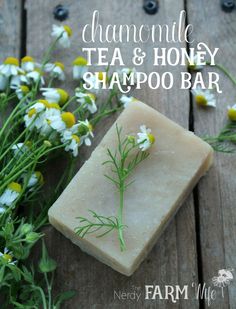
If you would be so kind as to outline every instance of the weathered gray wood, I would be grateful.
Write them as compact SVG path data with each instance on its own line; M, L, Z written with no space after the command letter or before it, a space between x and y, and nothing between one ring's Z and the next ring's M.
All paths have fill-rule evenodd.
M4 0L0 0L0 64L6 57L10 56L19 57L20 53L21 37L21 1L9 0L8 1ZM3 301L1 295L0 296L0 305ZM1 124L1 116L0 118L0 126Z
M167 308L198 308L198 302L189 291L190 300L175 304L167 301L144 301L144 284L159 284L163 288L165 284L190 284L198 281L197 264L195 225L193 201L192 195L166 230L146 260L131 278L127 278L117 273L84 253L52 228L48 229L47 235L49 250L51 254L57 261L59 265L56 276L56 292L75 288L78 292L75 298L69 302L64 308ZM107 0L101 1L90 0L68 1L63 2L69 5L70 17L67 23L72 26L74 31L73 45L70 50L56 53L58 60L62 60L68 65L80 53L81 39L81 27L90 21L93 10L98 9L101 15L100 23L109 24L135 23L136 25L145 24L169 23L178 19L179 13L183 6L183 1L162 1L159 13L153 16L147 15L142 11L142 3L138 1L111 1ZM54 21L52 15L53 7L59 3L54 0L27 0L28 31L27 36L27 52L39 59L50 40L49 34ZM161 89L152 92L146 85L141 91L135 91L135 95L152 106L187 128L188 126L189 92L180 91L178 85L168 92ZM122 301L114 298L114 291L132 292L136 288L142 291L142 299L137 303L133 301ZM101 124L96 134L96 139L94 145L97 144L112 121L112 117ZM131 55L131 51L135 44L130 43L120 46L127 60ZM158 68L159 73L170 69L173 73L176 80L182 68ZM150 58L141 69L146 72L154 71ZM151 53L152 45L146 44L142 46L146 52ZM85 149L82 154L88 157L92 149ZM166 45L162 42L160 48ZM115 47L110 43L109 48ZM100 47L99 43L93 47Z
M215 154L215 165L199 185L199 201L200 229L202 264L203 280L212 286L211 281L212 277L217 275L218 270L225 268L235 268L236 264L236 232L235 191L236 185L235 168L236 166L235 155L221 154ZM217 58L217 62L226 66L235 76L236 70L236 64L234 60L236 39L235 33L236 29L236 11L228 14L223 12L218 1L191 0L187 1L188 17L188 21L194 25L195 29L192 38L196 40L192 46L196 46L198 42L203 41L208 44L210 48L220 48ZM217 96L217 106L216 110L207 110L195 107L194 112L194 120L195 130L198 135L212 134L217 134L226 122L227 117L226 115L227 105L234 104L236 91L231 82L221 73L220 83L223 93ZM221 290L218 288L217 300L211 305L215 308L236 308L236 280L230 283L229 289L225 288L225 295L224 300L221 296Z
M21 35L21 1L9 0L10 1L0 0L0 61L2 61L8 56L13 56L18 57L20 53Z

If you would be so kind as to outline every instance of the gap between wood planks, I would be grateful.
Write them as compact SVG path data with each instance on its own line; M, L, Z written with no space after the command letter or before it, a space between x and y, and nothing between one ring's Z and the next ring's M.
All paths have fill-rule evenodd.
M198 283L202 285L203 283L203 273L202 252L201 244L200 227L200 222L199 199L199 193L198 186L197 184L193 191L194 215L195 219L196 244L197 261L198 279ZM190 90L189 89L190 94L189 99L189 130L193 132L194 132L194 118L193 101L193 97ZM184 0L184 9L186 12L186 27L188 24L188 9L187 0ZM199 298L199 308L205 308L205 303L204 299ZM187 41L186 44L187 51L189 51L190 45ZM189 73L191 73L188 68L187 68Z

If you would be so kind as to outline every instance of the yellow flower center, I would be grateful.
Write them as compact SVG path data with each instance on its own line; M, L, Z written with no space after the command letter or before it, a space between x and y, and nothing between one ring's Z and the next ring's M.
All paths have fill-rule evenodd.
M28 113L29 118L30 118L34 115L35 115L37 111L35 110L37 109L33 108L29 110Z
M19 66L19 60L17 58L11 57L9 57L5 59L4 64L12 65L17 66Z
M71 34L72 36L72 29L69 27L71 26L65 25L63 27L66 32L70 38Z
M87 60L83 57L78 57L73 61L73 65L82 66L86 66L87 64Z
M75 117L71 112L65 112L61 114L61 117L64 123L65 123L67 128L71 128L75 123L76 122Z
M72 137L76 142L77 143L79 144L80 142L80 138L76 135L73 134Z
M207 104L207 100L204 95L196 95L195 99L197 104L201 106L206 106Z
M22 58L21 61L22 63L29 62L36 62L33 60L35 59L29 56L26 56Z
M103 80L106 79L106 73L104 72L99 72L98 74L98 78L99 80Z
M69 98L69 95L65 90L58 88L56 89L58 93L60 96L59 104L62 105L63 105L67 102Z
M44 179L42 173L39 171L35 171L35 174L37 178L39 183L42 184L44 183Z
M35 68L34 71L38 73L42 76L44 75L44 72L38 68Z
M228 111L228 116L231 121L236 121L236 109L232 108L231 107Z
M26 141L25 144L28 148L31 148L32 146L32 141Z
M65 67L63 63L59 62L55 62L55 64L54 62L55 66L60 67L64 72Z
M11 182L8 186L9 189L16 192L20 193L22 188L20 184L16 182Z
M23 94L25 94L29 93L29 88L27 86L23 85L21 86L20 87L20 88Z
M92 132L93 131L93 127L89 122L88 127L89 131Z
M59 104L52 102L53 103L48 103L50 104L46 107L51 108L55 109L60 110L60 108Z
M50 119L46 119L47 124L50 125L51 124L51 120Z
M42 99L39 99L38 102L43 104L46 108L49 108L50 107L50 103L46 100Z
M90 93L86 94L88 95L88 98L89 96L91 100L95 101L96 100L96 96L94 94Z
M151 144L154 144L155 140L155 139L154 135L149 133L148 136L148 138Z
M13 257L9 254L6 253L2 255L3 259L5 260L9 263L12 261Z

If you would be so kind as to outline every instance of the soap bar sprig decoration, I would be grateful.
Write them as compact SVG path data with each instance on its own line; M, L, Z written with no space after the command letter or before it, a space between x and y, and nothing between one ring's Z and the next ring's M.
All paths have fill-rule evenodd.
M140 126L140 131L142 132L137 133L137 138L133 135L129 135L122 139L122 127L116 125L117 141L118 145L114 152L108 148L107 150L108 160L102 163L105 165L111 165L111 169L112 175L105 174L104 176L115 185L119 193L119 205L117 213L117 216L110 216L100 215L93 211L89 210L93 218L78 217L81 225L75 229L76 234L83 238L87 235L97 233L97 237L102 237L115 230L117 231L117 233L121 251L125 251L126 247L123 230L127 227L123 222L124 196L125 192L135 180L131 181L128 180L129 176L140 163L146 159L147 159L150 153L147 151L155 141L155 137L151 134L151 130L144 125Z

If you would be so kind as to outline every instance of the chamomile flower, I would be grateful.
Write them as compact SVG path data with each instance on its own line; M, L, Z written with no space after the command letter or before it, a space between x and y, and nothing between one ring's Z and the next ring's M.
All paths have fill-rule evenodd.
M31 188L38 184L42 185L44 181L44 179L42 173L39 171L35 171L35 173L34 171L28 181L27 188Z
M136 72L137 73L135 68L122 68L122 69L118 71L119 78L121 82L127 84L126 82L127 80L130 85L135 85L137 81L137 76Z
M69 99L69 95L65 90L58 88L41 88L42 94L48 102L55 102L59 104L61 106L65 104L68 100Z
M137 133L138 136L137 141L138 145L139 143L139 147L142 151L146 151L149 147L150 148L153 143L154 145L155 139L155 138L153 134L151 134L151 129L147 128L145 125L141 125L140 127L140 131L142 132Z
M37 68L32 71L27 73L26 76L28 79L35 83L40 82L41 85L44 85L45 83L43 76L43 72L38 68Z
M75 94L78 99L77 98L77 102L78 102L82 105L84 109L88 109L91 114L96 113L97 111L97 107L95 103L96 97L94 94L90 93L86 93L82 92L78 87Z
M82 142L84 142L86 146L91 146L92 143L90 137L94 137L93 131L93 127L92 126L87 119L84 121L79 121L77 125L77 131L79 135L81 138Z
M29 82L25 74L25 72L20 72L18 75L12 76L10 83L10 88L13 89L17 88L18 87L23 84L29 84Z
M3 64L1 65L0 66L0 73L8 77L17 75L21 72L23 72L23 71L19 66L19 60L17 58L11 57L9 57L5 59Z
M21 67L24 71L29 72L34 71L35 67L36 69L36 64L34 58L33 58L29 56L26 56L22 58L21 61Z
M48 103L46 100L38 100L38 102L37 102L28 109L25 116L24 115L25 126L31 130L35 127L38 129L41 128L44 120L44 115L41 113L45 110Z
M81 139L78 135L74 134L69 130L65 130L62 135L61 141L66 144L65 149L65 151L71 151L74 157L76 157L78 154L78 149L81 144L82 144L82 140Z
M236 121L236 104L232 105L234 106L228 106L228 118L232 121Z
M77 57L73 62L73 78L74 80L78 80L82 78L83 78L83 76L88 70L87 64L87 60L83 57Z
M3 252L0 252L0 257L4 262L5 263L13 265L17 262L15 261L13 261L13 254L9 249L5 247Z
M68 129L69 129L75 125L75 121L76 122L74 114L70 112L64 112L59 115L48 117L48 119L50 122L50 126L55 130L60 133L65 130Z
M0 197L0 204L1 208L0 209L0 213L4 212L6 208L5 207L11 206L16 200L19 196L21 192L22 188L20 184L16 182L11 182L13 183L10 183Z
M14 89L18 99L20 100L27 95L30 91L28 86L24 85L20 85L17 87L12 87L12 89Z
M106 82L106 73L104 72L98 72L97 74L93 74L89 77L86 79L86 83L90 88L89 90L94 93L96 94L99 93L100 89L101 89L104 82Z
M193 61L188 63L188 68L191 70L195 71L199 71L203 69L203 65L199 63L201 63L200 55L198 54L197 54L193 57Z
M212 93L208 90L204 90L199 87L195 88L197 89L192 89L191 91L194 97L196 104L200 106L207 107L216 107L216 100L214 94Z
M8 83L8 77L7 77L4 75L0 74L0 91L5 91L7 87Z
M63 63L59 62L54 62L56 63L49 63L45 65L45 72L47 72L49 73L51 77L57 78L59 80L64 81L65 79L65 72L64 74L65 67Z
M132 103L139 101L137 99L131 96L122 95L120 99L120 102L125 106L123 107L127 108L131 102Z
M70 40L70 38L72 34L72 29L67 25L62 26L54 25L52 27L52 31L51 35L57 39L58 39L58 43L63 47L65 48L69 48L71 43Z
M44 113L42 118L41 125L38 129L42 135L47 135L52 132L52 128L51 126L52 120L50 119L54 119L55 121L55 118L60 117L61 112L60 110L60 106L56 103L48 103L47 107Z

